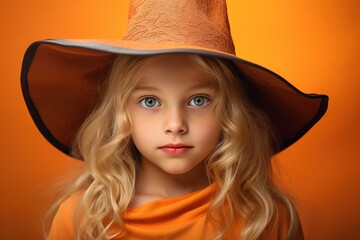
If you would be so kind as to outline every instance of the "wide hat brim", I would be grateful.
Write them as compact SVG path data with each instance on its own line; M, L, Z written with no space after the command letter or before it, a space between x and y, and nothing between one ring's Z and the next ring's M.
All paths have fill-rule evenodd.
M230 61L235 66L234 70L241 80L247 82L251 89L251 93L258 104L269 117L272 123L279 146L278 152L286 148L295 142L314 126L326 112L328 103L328 96L319 94L306 94L300 91L279 75L263 67L240 58L234 55L210 49L171 43L154 43L120 40L46 40L33 43L26 51L23 62L21 76L21 85L24 98L30 113L38 129L49 142L62 152L71 156L71 147L76 133L88 115L93 109L99 93L99 86L104 80L114 60L117 55L152 55L182 53L197 54L207 56L211 56Z

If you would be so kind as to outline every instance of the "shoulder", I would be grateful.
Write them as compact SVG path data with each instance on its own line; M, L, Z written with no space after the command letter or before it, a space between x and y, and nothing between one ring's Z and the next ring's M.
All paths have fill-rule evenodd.
M271 221L268 225L264 232L263 236L270 240L273 239L279 239L283 240L287 239L302 240L304 239L300 223L297 219L293 220L292 214L290 210L286 204L281 202L277 202L275 206L275 208L273 216ZM290 226L292 222L295 223L295 228L297 228L292 231L293 232L289 238L288 234L289 230L290 230Z
M58 215L67 223L69 227L72 227L73 219L76 209L78 205L81 200L82 195L83 197L83 193L84 192L80 191L73 194L68 198L64 201L63 201L59 207L58 211L56 215Z
M58 210L53 219L49 233L48 240L75 239L74 230L73 232L74 215L77 207L81 199L83 192L76 192L64 201L60 205Z

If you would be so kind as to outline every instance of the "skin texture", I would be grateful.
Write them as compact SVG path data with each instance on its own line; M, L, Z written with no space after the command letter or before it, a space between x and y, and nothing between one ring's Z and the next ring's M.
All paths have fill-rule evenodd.
M217 96L215 81L205 73L194 67L184 55L166 55L153 57L152 61L145 67L142 77L137 84L129 99L128 109L132 122L132 138L141 155L141 163L139 172L136 182L135 195L130 207L137 206L153 200L181 195L201 189L209 185L204 166L204 161L216 146L221 134L221 129L215 113L214 101ZM169 144L181 145L176 148L170 147L165 147Z

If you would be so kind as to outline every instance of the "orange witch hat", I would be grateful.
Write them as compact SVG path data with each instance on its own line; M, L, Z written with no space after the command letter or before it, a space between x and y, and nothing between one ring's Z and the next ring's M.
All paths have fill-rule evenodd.
M304 94L280 76L265 68L237 57L230 31L225 0L132 0L130 5L128 26L122 38L114 40L45 40L35 42L29 46L24 56L21 77L23 95L30 113L37 127L47 140L62 152L71 155L71 147L74 136L93 107L97 99L99 86L106 75L116 56L121 55L150 55L177 53L189 53L217 57L232 62L236 73L242 81L246 81L260 106L268 115L275 129L276 136L282 150L296 141L306 133L325 113L327 109L328 99L327 95L309 94Z

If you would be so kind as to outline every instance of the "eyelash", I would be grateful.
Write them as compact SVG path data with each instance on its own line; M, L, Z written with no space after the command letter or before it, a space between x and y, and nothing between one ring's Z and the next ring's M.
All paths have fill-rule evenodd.
M191 105L189 104L197 98L202 98L204 101L205 102L201 105L196 105L196 103L193 103L195 104L190 106L198 107L202 107L207 105L207 103L208 105L210 101L208 97L200 95L196 96L195 96L191 98L190 99L188 102L189 105Z
M192 106L193 107L201 107L205 106L209 104L210 100L207 96L200 95L196 95L196 96L191 97L189 101L188 100L188 105ZM145 108L153 108L161 106L159 100L154 97L143 97L139 102L140 105ZM204 101L205 102L201 105L196 105L196 103L190 104L192 102L197 98L202 98ZM147 100L151 100L155 101L155 102L153 106L147 106L146 103Z
M146 97L142 98L139 102L140 105L145 108L151 108L158 107L160 106L160 102L154 97ZM154 100L156 105L158 106L150 106L152 107L146 106L146 100L150 100L148 99Z

